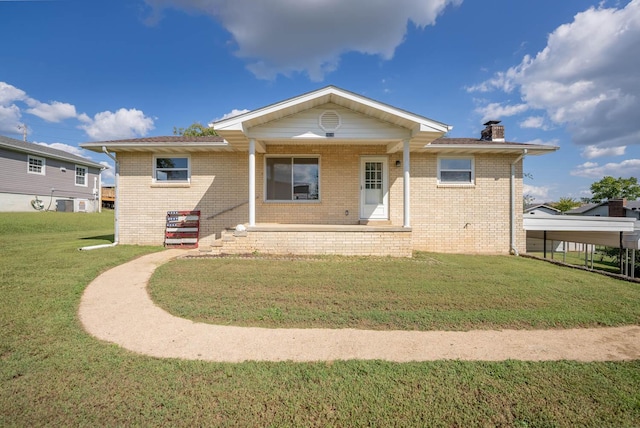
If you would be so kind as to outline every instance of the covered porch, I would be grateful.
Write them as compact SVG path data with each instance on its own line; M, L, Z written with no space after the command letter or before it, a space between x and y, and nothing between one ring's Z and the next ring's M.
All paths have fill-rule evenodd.
M363 222L380 221L407 228L411 227L411 201L410 192L411 152L419 150L446 133L451 127L424 117L406 112L335 87L331 86L285 101L211 124L219 135L234 149L248 152L248 217L245 222L250 229L264 223L312 224L345 224L358 225ZM390 201L391 186L397 181L402 191Z

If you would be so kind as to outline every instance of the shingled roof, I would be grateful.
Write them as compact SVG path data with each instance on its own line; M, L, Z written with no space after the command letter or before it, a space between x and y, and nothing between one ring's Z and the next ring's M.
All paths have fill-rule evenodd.
M34 143L20 140L0 135L0 148L39 156L49 158L72 162L85 166L88 166L98 168L105 168L105 166L83 157L75 155L65 151Z

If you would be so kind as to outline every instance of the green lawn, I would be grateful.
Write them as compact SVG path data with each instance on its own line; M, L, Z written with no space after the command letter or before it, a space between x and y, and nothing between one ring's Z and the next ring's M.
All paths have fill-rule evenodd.
M112 212L98 215L69 213L0 213L0 426L396 426L512 426L519 427L592 426L631 427L640 425L640 362L604 363L547 362L543 363L506 362L496 363L446 361L402 364L376 361L343 361L323 363L255 363L229 364L157 359L137 355L94 339L83 331L76 314L83 288L103 270L160 248L126 246L90 251L77 251L82 246L106 243L112 238ZM477 268L468 268L469 283L479 273ZM568 271L558 267L554 273L561 280ZM440 265L426 263L429 269L438 269ZM594 282L602 281L600 276L592 276ZM536 268L540 262L526 261Z
M555 328L608 326L640 323L640 285L530 259L507 256L478 256L417 253L413 259L338 257L324 257L315 259L295 258L289 260L232 258L184 259L171 262L157 269L150 283L151 295L157 303L175 315L203 322L266 327L312 327L423 330L460 330L496 328Z
M586 267L590 269L593 263L593 269L616 274L620 273L620 269L619 265L614 258L601 253L602 252L595 252L592 263L591 258L591 254L588 254L588 261L585 266L585 257L583 252L568 251L566 255L560 252L554 252L553 254L549 251L547 254L547 259L581 267ZM533 252L528 254L540 258L544 258L544 252Z

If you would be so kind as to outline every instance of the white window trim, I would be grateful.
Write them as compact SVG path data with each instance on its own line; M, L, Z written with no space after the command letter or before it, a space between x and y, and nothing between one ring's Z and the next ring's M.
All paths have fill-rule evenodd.
M153 170L152 183L156 185L166 186L170 186L175 185L182 186L185 184L190 184L191 180L191 175L192 165L191 156L188 154L170 153L172 154L158 154L153 156ZM157 175L157 166L156 168L158 158L187 158L187 180L161 180L159 181L156 179ZM176 168L176 170L182 170L182 168Z
M80 165L75 165L74 172L74 180L75 186L86 187L88 186L89 176L89 171L88 167ZM85 173L84 175L85 181L84 179L85 183L83 184L78 184L77 181L78 176L77 171L78 168L84 169Z
M475 186L475 158L472 154L471 156L438 156L437 161L437 180L438 186L443 187L469 187ZM450 182L441 180L441 174L442 170L441 165L441 161L448 159L463 159L471 161L471 182ZM450 170L443 170L448 171Z
M46 175L46 160L45 158L36 156L28 155L27 164L27 173L31 174L42 175ZM38 160L42 162L42 164L40 172L33 171L32 172L30 168L31 166L30 161L31 159Z
M322 198L321 181L321 156L317 155L303 154L272 154L270 155L265 155L263 165L264 176L263 185L263 201L266 203L280 203L309 204L320 203ZM302 199L280 200L267 198L267 158L287 158L291 159L296 158L312 158L318 160L318 199L314 199L306 200Z

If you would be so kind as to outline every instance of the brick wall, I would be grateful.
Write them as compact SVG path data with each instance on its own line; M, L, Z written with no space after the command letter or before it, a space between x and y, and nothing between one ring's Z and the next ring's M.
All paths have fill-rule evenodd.
M162 245L164 239L165 217L168 210L201 210L200 245L210 245L226 229L248 221L248 153L227 152L191 153L192 172L191 185L152 185L153 155L149 153L119 153L120 168L119 239L124 244ZM510 200L510 164L516 157L508 155L475 155L476 185L470 188L437 186L437 155L411 153L411 206L412 246L417 250L469 253L507 253L510 248L509 206ZM360 155L389 156L389 212L392 226L403 226L403 188L402 167L395 167L396 160L401 160L401 153L386 155L384 146L342 146L338 144L325 146L285 145L269 147L269 154L304 155L318 154L320 158L321 201L316 203L282 203L264 202L264 155L256 155L256 219L257 223L357 224L359 220L360 190ZM516 199L517 241L519 250L524 251L525 233L522 227L522 179L517 178ZM521 178L522 170L519 164L515 176Z
M246 153L214 152L191 154L192 168L190 185L180 185L152 184L153 166L153 155L149 153L118 153L120 164L119 222L120 230L119 242L126 244L162 245L164 239L165 219L167 210L201 210L200 239L203 243L212 242L224 228L233 227L239 223L244 223L248 217L248 162Z
M366 232L340 231L249 231L246 236L236 238L229 242L225 242L220 252L230 254L244 254L258 252L272 254L321 255L333 254L357 256L383 256L408 257L412 256L411 239L411 232L381 231Z
M413 248L419 250L464 253L508 253L510 249L510 180L511 162L517 157L513 155L500 155L496 154L475 156L475 186L440 186L437 182L437 154L412 155L412 169L411 188L412 198L411 223L413 230ZM524 251L526 235L522 225L522 170L520 162L516 169L516 240L519 251Z

